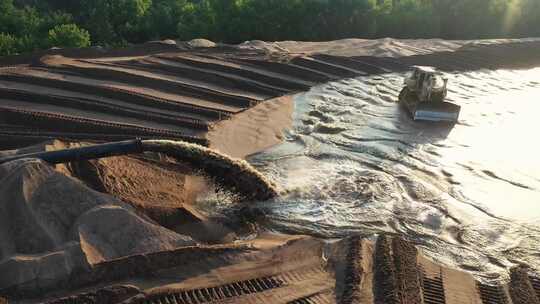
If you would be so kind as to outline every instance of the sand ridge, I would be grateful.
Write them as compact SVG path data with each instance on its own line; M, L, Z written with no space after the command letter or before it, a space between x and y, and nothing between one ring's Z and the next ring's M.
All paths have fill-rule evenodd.
M158 251L170 250L179 247L197 244L192 238L177 233L162 226L147 213L142 201L149 203L148 199L142 199L143 195L161 199L153 202L152 207L167 210L180 210L187 199L179 200L175 194L185 186L174 181L178 178L171 178L171 173L186 178L176 169L179 165L163 163L156 173L155 164L128 158L112 160L125 165L122 170L139 169L158 182L172 180L174 188L141 188L136 191L127 187L117 186L107 193L119 194L126 193L115 197L92 189L73 176L81 177L90 186L100 189L96 185L109 185L110 174L94 175L88 168L81 170L84 164L74 164L51 166L35 159L25 159L6 163L0 166L2 185L0 189L2 214L1 226L0 267L5 275L1 276L1 289L11 288L16 285L46 289L63 280L67 279L72 272L87 268L95 264L113 260L119 257ZM56 141L49 143L14 151L3 152L3 155L69 147L74 144ZM133 173L133 180L124 175L121 181L127 185L138 181ZM98 160L97 165L103 168L110 167L106 161L100 165ZM137 198L141 201L126 199L126 195ZM196 214L187 213L195 220L199 220ZM121 172L116 171L117 177L122 176ZM56 267L56 271L48 272Z
M535 50L540 42L536 39L448 41L438 39L416 40L399 40L387 38L376 40L350 39L328 42L273 42L251 41L235 46L217 44L213 47L195 47L187 43L152 43L120 50L52 50L31 55L5 58L0 68L0 102L0 141L5 148L20 147L53 138L84 140L117 140L133 138L154 138L177 139L208 145L207 132L222 125L229 127L232 123L220 122L266 101L305 90L314 85L332 80L363 75L382 74L392 71L405 71L418 64L433 65L446 71L529 67L539 62ZM281 122L275 125L274 132L281 132ZM236 155L244 155L250 148L243 148ZM267 147L257 140L249 140L253 144ZM230 147L222 148L232 153Z

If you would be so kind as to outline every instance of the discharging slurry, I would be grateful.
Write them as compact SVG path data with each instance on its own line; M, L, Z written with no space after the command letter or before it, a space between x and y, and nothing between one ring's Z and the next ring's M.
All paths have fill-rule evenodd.
M497 279L513 264L523 262L537 268L540 264L537 253L540 242L540 208L537 204L540 200L540 149L533 132L539 128L537 116L540 109L534 97L540 94L539 69L523 71L512 70L480 71L450 74L448 99L461 105L463 109L459 123L454 126L413 122L396 102L404 74L396 73L345 80L316 87L296 97L295 124L285 143L252 157L250 161L266 174L271 175L288 193L273 204L264 203L259 206L271 217L270 227L282 231L335 237L357 232L369 234L383 231L399 233L418 244L429 256L444 264L472 272L485 279Z

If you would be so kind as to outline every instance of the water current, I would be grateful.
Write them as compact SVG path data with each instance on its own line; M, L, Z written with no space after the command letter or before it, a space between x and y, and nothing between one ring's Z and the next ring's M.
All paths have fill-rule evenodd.
M383 232L399 234L412 241L430 258L445 265L468 271L487 281L505 279L507 268L518 263L525 263L540 270L540 144L540 69L527 70L483 70L449 75L449 100L462 106L460 121L454 126L412 121L407 113L395 102L405 77L400 73L361 77L323 84L295 97L294 125L284 143L250 157L249 161L264 173L272 177L286 194L273 203L265 202L257 205L269 218L269 228L280 231L313 235L331 238L356 233L368 235Z

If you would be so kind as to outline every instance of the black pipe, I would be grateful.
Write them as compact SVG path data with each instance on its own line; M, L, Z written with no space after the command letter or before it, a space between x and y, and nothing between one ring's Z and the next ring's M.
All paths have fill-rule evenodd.
M263 201L278 196L278 191L273 183L267 179L255 169L245 162L233 159L228 156L199 145L180 142L161 140L137 140L123 141L55 151L41 152L7 156L0 159L0 164L11 161L27 158L36 158L52 164L64 163L130 154L139 154L145 152L156 152L165 154L204 172L218 183L241 194L245 199Z
M54 151L32 153L15 155L0 158L0 164L11 161L26 158L36 158L52 164L65 163L75 161L94 159L105 157L117 156L129 154L138 154L143 152L142 144L141 140L138 139L132 140L95 145Z

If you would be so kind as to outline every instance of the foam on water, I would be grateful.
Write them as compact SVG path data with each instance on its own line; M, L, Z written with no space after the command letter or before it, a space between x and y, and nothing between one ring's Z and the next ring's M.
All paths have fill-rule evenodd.
M381 232L398 233L413 241L436 261L469 271L487 280L505 278L506 268L521 261L540 270L540 158L540 149L535 132L540 126L540 106L537 99L540 94L540 69L525 71L490 71L486 70L449 75L449 100L462 105L461 121L455 126L413 122L394 100L402 86L403 74L387 74L383 76L367 76L322 85L296 97L295 125L288 135L285 143L252 157L249 161L276 181L287 193L276 202L260 204L270 219L270 227L277 230L331 237L342 236L353 232L367 234Z

